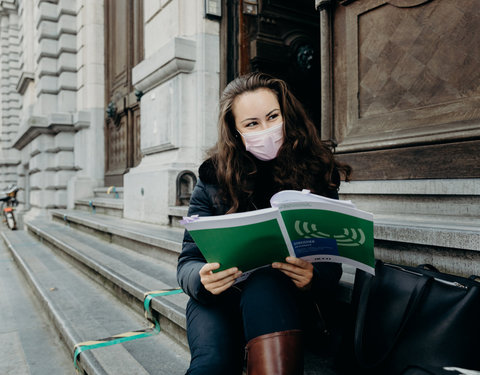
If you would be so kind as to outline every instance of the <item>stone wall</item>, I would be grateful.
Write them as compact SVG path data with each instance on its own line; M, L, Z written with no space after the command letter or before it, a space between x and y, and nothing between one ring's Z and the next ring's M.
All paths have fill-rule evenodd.
M77 80L76 85L76 113L74 143L74 159L77 172L73 178L69 180L68 189L67 206L72 209L76 199L91 196L95 187L103 186L104 172L104 118L105 114L104 101L105 92L104 81L104 23L103 0L76 0L76 30L77 34L76 43L77 52L76 57Z
M214 144L216 137L216 121L219 91L219 25L217 21L207 19L204 15L204 3L185 0L145 2L144 22L145 26L145 59L133 69L132 77L135 88L143 92L141 103L141 148L144 155L141 164L124 176L125 216L132 219L167 224L169 212L176 203L176 179L180 171L187 170L197 172L198 165L205 155L205 150Z
M437 179L431 180L360 181L343 183L340 191L342 199L350 199L361 209L374 213L375 231L375 250L377 258L396 263L415 265L429 263L444 271L467 276L478 273L478 267L480 263L480 181L476 179Z
M476 71L480 55L469 46L478 44L478 34L471 31L479 27L475 1L466 1L459 4L445 0L402 2L382 1L374 2L317 0L321 27L321 42L322 138L335 140L338 158L353 167L353 182L343 184L340 191L342 198L352 200L358 207L374 214L375 256L385 261L411 265L429 263L443 271L467 276L480 270L480 202L479 135L478 89L479 75L467 72Z
M17 32L16 38L12 37L15 48L9 46L10 56L17 57L18 73L13 75L11 69L8 73L17 99L17 116L14 121L16 131L9 141L10 147L2 145L2 150L11 157L14 150L18 156L15 179L22 188L20 199L25 205L28 217L44 213L47 209L73 207L73 200L91 195L94 187L102 186L104 165L103 124L104 89L103 82L103 1L90 0L28 1L12 1L12 15L7 29L10 34ZM8 122L2 118L3 130ZM17 20L17 28L12 23L12 18Z
M2 69L7 69L0 78L2 83L2 154L0 158L0 174L11 174L11 179L22 185L21 199L30 217L40 214L51 208L73 207L76 199L91 196L94 188L104 184L104 128L105 104L104 93L104 17L103 0L11 0L2 2L1 59ZM141 103L141 145L143 160L124 177L125 216L133 219L166 224L170 207L176 204L176 180L179 172L186 170L196 171L207 149L214 144L216 137L216 121L219 90L219 22L205 18L204 3L185 0L144 1L144 60L134 68L132 74L135 88L143 92Z
M20 106L20 97L16 89L17 82L19 78L21 49L19 46L19 22L14 1L3 1L0 5L0 112L1 119L0 124L0 190L13 183L17 183L17 166L19 162L18 152L12 148L12 140L16 135L18 130Z

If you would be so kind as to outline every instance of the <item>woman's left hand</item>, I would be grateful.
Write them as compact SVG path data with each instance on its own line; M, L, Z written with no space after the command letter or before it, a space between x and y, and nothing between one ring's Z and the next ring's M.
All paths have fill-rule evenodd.
M295 284L299 289L308 289L311 285L313 277L313 265L307 261L294 257L290 257L285 258L287 263L278 262L272 263L272 268L278 269L286 275L290 277Z

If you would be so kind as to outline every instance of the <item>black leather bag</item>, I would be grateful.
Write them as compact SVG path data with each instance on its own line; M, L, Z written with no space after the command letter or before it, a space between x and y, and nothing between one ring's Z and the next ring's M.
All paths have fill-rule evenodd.
M431 266L410 267L387 264L377 260L375 277L362 271L357 271L352 301L356 309L354 336L354 350L358 368L369 374L394 375L408 373L408 369L416 366L426 368L460 367L473 370L480 370L480 283L473 277L469 279L438 272Z

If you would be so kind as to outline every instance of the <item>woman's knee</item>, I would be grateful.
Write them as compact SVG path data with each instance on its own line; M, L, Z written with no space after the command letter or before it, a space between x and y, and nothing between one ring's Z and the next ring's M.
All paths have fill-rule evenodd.
M284 293L286 291L290 293L296 291L296 287L292 280L286 275L282 272L277 269L274 269L270 267L266 267L255 271L250 275L246 281L244 289L254 289L256 290L260 287L266 293L276 292L280 290Z
M221 375L228 374L237 375L241 374L243 366L243 350L235 354L230 352L228 353L216 350L219 348L207 347L202 348L199 348L192 354L190 366L187 372L188 375Z
M245 339L248 340L261 335L275 332L302 328L299 302L299 291L290 279L278 270L265 268L254 272L247 280L242 291L241 305Z
M268 268L264 268L254 272L246 281L242 293L242 304L246 301L251 301L263 303L271 305L271 306L295 303L299 296L299 292L297 288L290 278L277 269Z
M241 320L238 309L238 300L237 307L233 306L220 304L212 306L206 306L202 305L197 302L190 300L187 306L187 334L191 355L191 360L190 367L187 374L232 374L239 373L234 370L241 367L243 359L243 350L244 342L241 327Z

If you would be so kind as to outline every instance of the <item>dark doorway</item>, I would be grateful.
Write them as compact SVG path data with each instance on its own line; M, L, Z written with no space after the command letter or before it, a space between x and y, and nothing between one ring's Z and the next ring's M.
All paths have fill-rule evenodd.
M305 106L320 130L320 92L319 88L320 78L319 51L319 17L313 0L231 0L224 2L221 37L221 70L222 74L221 81L222 88L235 77L253 71L262 71L284 79L297 97Z

